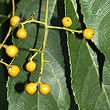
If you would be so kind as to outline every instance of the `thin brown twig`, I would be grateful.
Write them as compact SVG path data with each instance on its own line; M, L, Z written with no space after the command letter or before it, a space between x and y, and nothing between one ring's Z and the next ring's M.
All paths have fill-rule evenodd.
M12 0L12 16L14 16L15 4L14 0Z
M12 28L10 27L12 26L10 26L6 36L2 43L2 45L3 45L9 36Z

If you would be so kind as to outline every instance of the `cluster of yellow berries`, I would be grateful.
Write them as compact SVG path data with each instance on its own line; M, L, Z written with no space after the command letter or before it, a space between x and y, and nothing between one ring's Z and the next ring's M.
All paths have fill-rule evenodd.
M94 30L90 28L86 28L83 32L83 36L87 39L92 39L94 37L95 33L95 31ZM70 17L64 17L62 20L63 25L66 27L70 27L72 25L72 21Z
M33 94L37 91L37 87L39 83L40 84L39 87L39 92L44 95L48 94L50 92L51 88L48 84L40 82L38 83L38 82L36 83L28 83L25 87L26 92L31 95ZM16 56L17 55L19 50L18 49L15 45L9 45L9 46L4 44L4 45L1 46L4 47L6 50L6 54L10 57L12 58ZM2 61L2 58L0 62L6 65L6 66L8 70L9 75L13 77L17 76L20 71L20 68L16 65L9 65ZM32 60L30 60L26 65L26 67L25 65L27 71L32 72L36 70L37 68L37 64ZM10 20L10 24L14 27L18 27L16 26L20 25L20 17L16 15L12 16ZM27 31L23 28L20 29L19 28L16 34L16 35L18 38L22 39L26 38L27 34Z
M25 87L26 92L29 94L34 94L36 92L38 84L40 84L39 89L40 93L44 95L48 94L49 93L51 89L49 85L45 83L39 82L40 83L36 82L38 83L28 83ZM3 46L6 50L6 52L8 56L13 58L14 57L16 56L18 52L18 48L16 46L12 45L10 45L8 46L4 44ZM16 65L8 65L7 67L9 75L13 77L17 76L20 71L20 68ZM86 28L83 32L83 36L87 39L91 39L93 38L95 33L93 29L89 28ZM27 71L32 72L36 70L37 68L37 64L32 60L30 60L26 65L26 67L25 65ZM16 26L20 25L20 17L16 15L12 16L10 20L10 24L14 27L18 27ZM17 37L21 39L22 39L26 38L27 34L27 31L23 28L20 29L19 28L16 34ZM72 25L72 21L70 17L64 17L62 20L63 25L66 27L70 27Z
M17 55L19 50L18 49L15 45L9 45L9 46L4 44L2 47L4 47L6 50L6 54L10 57L12 58L16 56ZM16 65L11 65L7 66L7 67L9 75L13 77L17 76L20 71L20 68ZM11 16L10 23L13 27L17 27L20 23L20 17L16 15L12 17ZM16 34L18 38L24 39L27 35L27 31L24 29L22 28L18 30Z
M37 90L37 85L39 84L35 83L28 83L25 88L26 92L31 95L35 93ZM44 95L48 94L51 90L51 88L48 84L44 83L40 83L39 90L40 93Z
M12 18L11 16L10 23L13 27L17 27L20 23L20 17L16 15L15 14ZM17 37L21 39L22 39L26 38L27 34L27 31L23 28L22 28L18 30L16 34Z
M16 65L9 65L2 61L2 60L1 58L0 62L6 65L6 66L8 70L9 75L13 77L17 76L20 71L20 68ZM18 48L14 45L9 45L9 46L4 44L3 46L6 50L6 54L10 57L12 58L16 56L18 53Z

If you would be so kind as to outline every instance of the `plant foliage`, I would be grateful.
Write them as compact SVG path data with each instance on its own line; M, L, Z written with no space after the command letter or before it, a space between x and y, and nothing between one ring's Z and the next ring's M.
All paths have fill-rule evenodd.
M22 27L19 26L11 31L12 39L12 43L18 47L19 51L18 55L12 60L10 64L17 64L20 68L20 73L14 78L9 76L6 87L7 87L7 91L8 109L11 110L67 110L71 110L75 109L73 105L73 99L77 105L79 110L110 110L110 85L109 87L110 79L109 69L110 57L109 53L110 49L109 47L110 31L109 26L110 22L109 17L110 19L110 0L104 0L103 1L95 0L49 0L48 20L47 24L51 26L56 26L63 27L62 23L62 19L64 16L68 16L72 19L73 23L69 29L82 30L86 28L90 28L94 29L95 33L95 37L91 40L86 40L82 34L74 33L74 34L68 31L48 28L47 33L46 45L44 53L44 59L50 62L45 62L42 77L42 82L49 84L51 88L51 92L49 94L45 95L40 94L39 90L33 95L29 95L25 90L26 84L30 82L37 82L41 68L41 55L40 51L34 59L38 66L36 71L31 73L25 70L25 66L31 57L35 52L29 50L30 48L34 48L38 50L43 44L45 29L43 24L34 23L30 23L23 25L27 32L27 37L24 39L17 39L16 34L17 30ZM45 22L46 4L46 0L20 0L16 7L15 14L16 15L20 16L22 22L26 20L34 13L36 13L33 19L40 21ZM0 3L4 4L5 0L2 0ZM5 3L8 4L9 0ZM72 98L74 94L74 99Z

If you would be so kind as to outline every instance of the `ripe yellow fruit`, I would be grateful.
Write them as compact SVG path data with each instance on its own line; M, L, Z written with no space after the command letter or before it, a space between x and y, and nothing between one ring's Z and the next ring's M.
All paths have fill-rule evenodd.
M27 34L27 31L24 29L22 28L18 30L16 34L17 37L22 39L26 38Z
M34 61L30 60L26 65L26 70L30 72L32 72L36 70L37 69L37 65Z
M20 17L16 15L15 15L13 16L12 16L10 20L10 24L14 27L17 27L20 23Z
M72 21L70 17L64 17L62 20L63 25L66 27L70 27L72 25Z
M25 91L29 94L31 95L35 93L37 90L37 84L35 83L28 83L25 87Z
M90 28L86 28L83 32L83 36L87 39L92 39L94 37L95 33L95 31L94 30Z
M17 47L13 45L8 45L10 46L6 46L6 52L9 57L15 57L18 52L18 48Z
M11 65L8 69L8 71L9 75L13 77L17 76L20 71L20 68L16 65Z
M51 88L48 84L44 83L42 83L41 85L40 83L39 92L44 95L48 94L51 90Z

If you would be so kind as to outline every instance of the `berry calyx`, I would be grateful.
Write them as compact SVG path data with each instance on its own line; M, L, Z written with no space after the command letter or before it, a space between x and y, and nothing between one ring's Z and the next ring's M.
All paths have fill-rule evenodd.
M17 76L20 71L20 68L16 65L11 65L8 69L8 71L9 75L13 77Z
M83 32L83 36L87 39L92 39L94 37L95 33L95 31L94 30L90 28L86 28Z
M31 95L35 93L37 90L37 84L35 83L28 83L25 87L25 91L29 94Z
M32 60L30 60L26 65L26 70L30 72L32 72L36 70L37 68L37 64Z
M42 83L41 85L40 83L39 92L44 95L48 94L51 90L51 88L48 84L44 83Z
M15 15L13 16L12 16L10 20L10 24L14 27L17 27L20 23L20 17L16 15Z
M2 46L6 49L6 52L9 57L15 57L18 52L18 48L16 46L12 45L7 46L7 45Z
M72 25L72 21L70 17L64 17L62 20L63 25L66 27L70 27Z
M18 30L16 34L17 37L22 39L26 38L27 34L27 31L24 29L22 28Z

